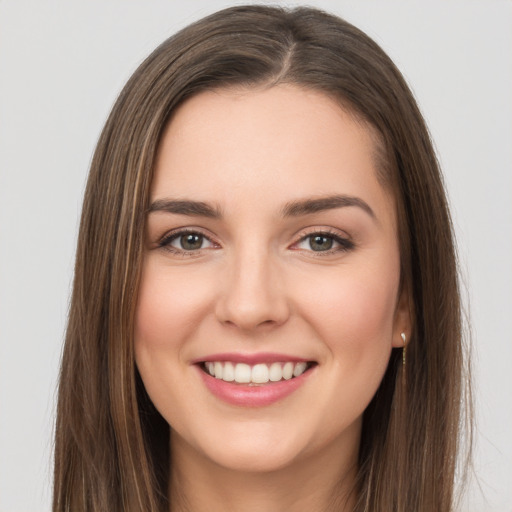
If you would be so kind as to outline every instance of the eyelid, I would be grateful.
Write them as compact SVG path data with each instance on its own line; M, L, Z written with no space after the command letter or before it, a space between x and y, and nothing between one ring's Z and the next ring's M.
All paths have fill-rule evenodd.
M288 249L306 252L316 257L327 256L347 252L354 248L355 244L349 235L345 232L335 228L319 226L314 226L303 229L297 233L295 240ZM217 249L221 247L211 234L202 228L193 226L174 228L167 232L156 241L156 247L167 251L177 255L191 256L198 256L205 250ZM187 250L178 248L171 245L172 241L186 234L199 234L213 246L192 250ZM337 245L337 247L322 251L315 251L311 249L300 248L296 246L306 240L306 239L316 235L324 236L332 239Z
M220 245L213 239L212 235L206 233L204 229L192 226L193 227L180 227L167 232L157 241L157 248L165 250L178 255L199 255L202 251L214 248L220 248ZM212 244L212 247L202 248L193 251L177 248L171 245L171 242L180 237L189 234L197 234L202 236Z
M291 244L290 249L294 250L298 250L310 253L316 257L320 257L347 252L355 248L355 244L348 234L340 230L330 227L315 226L315 227L306 228L300 231L297 236L296 241ZM324 236L333 239L338 245L338 247L323 251L314 251L311 249L304 249L296 247L299 244L305 241L310 237L315 236L316 235Z

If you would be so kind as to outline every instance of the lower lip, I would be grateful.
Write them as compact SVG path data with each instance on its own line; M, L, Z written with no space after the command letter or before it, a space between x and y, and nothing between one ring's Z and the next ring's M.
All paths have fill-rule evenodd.
M262 407L270 405L283 399L291 394L304 384L311 373L313 369L310 369L298 377L286 380L251 386L247 385L228 382L213 377L205 372L197 365L196 365L204 383L210 392L218 398L232 405L244 407Z

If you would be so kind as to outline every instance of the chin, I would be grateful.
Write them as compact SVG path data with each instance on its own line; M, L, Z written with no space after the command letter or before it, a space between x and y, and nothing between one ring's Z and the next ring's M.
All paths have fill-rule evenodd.
M291 436L289 430L285 431L272 425L253 423L249 421L222 430L222 435L218 435L220 429L211 429L209 433L203 432L194 439L189 431L184 439L174 431L171 443L178 450L186 445L201 461L232 471L248 473L267 473L281 470L292 465L311 444L310 436L303 432L299 435Z
M263 446L259 447L253 443L248 443L247 440L236 446L225 447L221 450L210 453L209 457L213 462L227 470L243 473L266 473L275 472L283 469L292 466L297 457L296 451L277 446Z

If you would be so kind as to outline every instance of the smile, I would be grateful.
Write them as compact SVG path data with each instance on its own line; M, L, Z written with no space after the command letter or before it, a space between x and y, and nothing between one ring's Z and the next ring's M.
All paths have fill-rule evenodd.
M315 361L308 361L276 354L261 354L249 356L222 354L210 357L206 360L196 360L194 365L197 369L202 381L211 394L222 401L231 405L241 407L262 407L269 406L284 399L302 387L316 371L319 364Z
M216 379L222 380L226 382L234 382L240 384L247 384L251 385L260 384L266 384L270 382L278 382L284 380L289 380L300 376L311 367L315 363L302 362L274 362L270 364L260 363L252 365L227 361L210 361L202 363L202 369Z

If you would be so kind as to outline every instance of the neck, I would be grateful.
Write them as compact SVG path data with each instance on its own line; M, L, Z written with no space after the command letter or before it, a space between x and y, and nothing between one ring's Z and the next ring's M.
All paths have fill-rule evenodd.
M264 510L270 512L350 512L354 510L357 466L357 449L352 448L349 453L340 453L340 457L334 458L331 446L322 453L316 454L314 458L295 461L292 465L285 468L266 472L249 472L235 470L223 467L197 453L189 444L175 440L171 444L173 448L171 478L170 482L171 512L197 512L207 510L211 512L260 512Z

